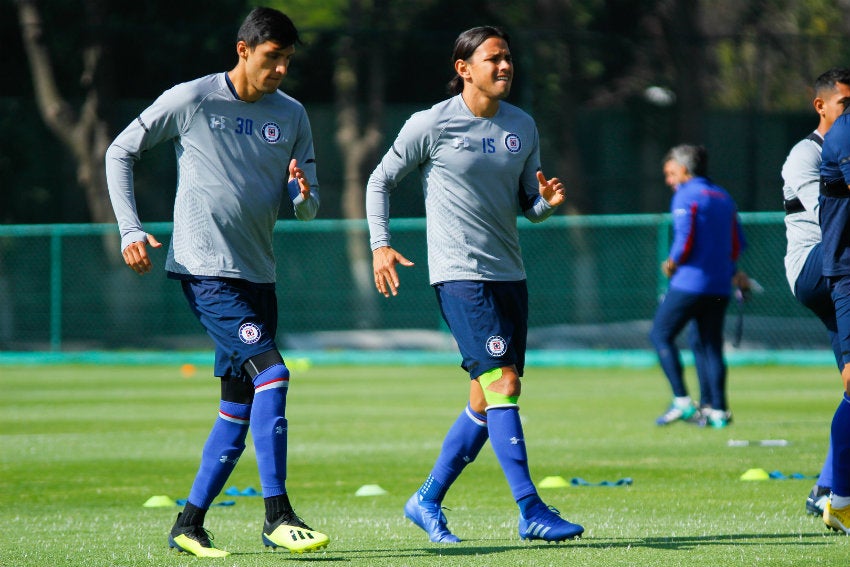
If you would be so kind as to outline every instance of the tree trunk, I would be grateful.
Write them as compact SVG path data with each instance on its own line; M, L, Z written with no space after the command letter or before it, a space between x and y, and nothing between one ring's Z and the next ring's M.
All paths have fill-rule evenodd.
M383 100L384 72L379 48L368 45L369 69L368 99L369 117L362 117L357 95L359 88L359 69L356 64L361 46L351 34L340 40L335 66L334 81L336 97L337 123L336 141L343 158L343 172L342 211L345 219L362 221L365 217L365 189L368 161L376 154L382 139L380 128L383 116ZM367 231L362 223L349 223L346 236L347 252L352 279L356 289L354 310L357 314L356 325L361 328L370 328L375 325L378 313L376 292L372 275L372 259ZM350 20L354 31L360 29L359 1L353 0L351 6ZM375 13L381 13L383 2L375 2Z
M83 188L92 222L113 223L115 219L109 199L106 184L104 160L106 150L110 142L109 125L100 117L100 103L102 96L102 84L100 77L104 55L104 45L96 38L82 51L84 65L80 83L84 91L83 104L77 113L59 91L56 83L50 54L45 41L45 32L42 18L36 0L17 0L19 19L24 45L31 71L38 109L45 123L57 138L69 149L76 162L77 183ZM95 24L103 20L103 6L97 0L89 0L84 4L90 21Z

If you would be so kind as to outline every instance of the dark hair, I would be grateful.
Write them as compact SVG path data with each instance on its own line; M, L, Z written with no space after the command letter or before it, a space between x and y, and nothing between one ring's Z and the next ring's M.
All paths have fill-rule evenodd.
M850 68L833 67L826 71L816 78L814 85L815 96L819 96L826 91L835 89L836 83L840 83L850 85Z
M240 27L237 34L237 41L244 41L252 49L267 41L272 41L284 48L301 43L296 27L288 16L277 10L265 7L257 7L250 12Z
M510 39L508 34L500 28L493 26L480 26L465 31L460 34L455 41L451 61L452 65L459 60L468 60L479 46L491 37L497 37L503 39L510 49ZM455 74L448 84L447 89L450 95L457 95L463 91L463 80L459 75Z
M683 166L691 175L701 177L707 176L708 164L708 158L707 151L703 146L687 144L682 144L674 147L669 150L665 156L663 162L673 161Z

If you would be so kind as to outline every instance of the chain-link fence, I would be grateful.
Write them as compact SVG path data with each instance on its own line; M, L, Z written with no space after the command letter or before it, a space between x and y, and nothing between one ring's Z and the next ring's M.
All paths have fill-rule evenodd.
M140 277L123 265L114 225L0 225L0 351L163 350L211 349L211 344L186 306L177 282L167 278L163 268L165 252L153 251L155 271ZM363 222L320 220L311 222L279 221L275 231L280 313L279 344L289 350L382 349L438 350L454 348L442 322L428 280L423 218L393 220L393 245L417 264L411 268L400 268L402 283L399 296L387 300L373 290L367 228ZM535 226L521 218L520 231L530 289L530 349L557 350L649 349L648 327L667 282L658 269L669 245L668 215L613 215L580 217L558 216ZM785 238L781 213L743 213L742 217L749 243L740 265L765 289L743 305L744 331L739 350L828 349L828 341L819 321L794 301L785 279L783 261ZM732 300L727 319L727 339L732 335L742 307ZM147 228L165 242L172 225L160 222Z

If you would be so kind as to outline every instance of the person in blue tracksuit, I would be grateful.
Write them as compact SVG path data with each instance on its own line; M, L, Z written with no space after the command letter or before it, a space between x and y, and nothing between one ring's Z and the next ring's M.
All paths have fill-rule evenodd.
M723 350L723 326L733 284L742 289L749 289L749 281L745 274L737 271L737 261L746 244L735 202L725 189L713 183L707 176L707 151L701 146L685 144L673 147L664 157L663 166L665 181L674 192L671 204L673 240L667 259L662 263L662 271L670 280L668 290L654 317L650 339L657 353L660 364L671 385L673 400L667 411L655 421L659 425L667 425L676 421L690 419L698 410L684 384L681 356L675 340L689 321L694 320L704 356L702 362L711 408L706 417L707 424L716 428L726 427L731 419L726 397L726 379L727 371Z

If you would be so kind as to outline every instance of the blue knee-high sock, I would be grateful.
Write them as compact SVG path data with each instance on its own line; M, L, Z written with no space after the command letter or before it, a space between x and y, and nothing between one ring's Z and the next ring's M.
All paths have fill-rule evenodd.
M492 446L510 487L514 499L518 502L537 493L536 489L530 477L526 447L517 406L487 408L487 425Z
M487 417L472 410L468 404L450 429L444 439L441 452L430 474L419 490L420 500L441 502L448 489L458 477L466 465L474 461L488 438Z
M250 423L264 499L286 493L285 483L287 472L287 421L285 417L286 396L289 382L289 370L282 364L275 364L254 377L253 382L255 390Z
M833 455L833 461L832 492L840 496L850 496L850 397L845 393L833 417L831 428L831 440Z
M209 435L203 450L201 462L188 498L189 502L199 508L208 509L215 497L219 494L245 448L245 441L249 428L249 419L251 412L251 405L240 404L221 400L218 416Z
M817 482L818 486L826 488L831 488L833 484L833 449L831 439L830 441L827 454L820 474Z

